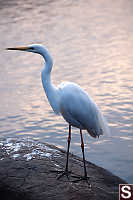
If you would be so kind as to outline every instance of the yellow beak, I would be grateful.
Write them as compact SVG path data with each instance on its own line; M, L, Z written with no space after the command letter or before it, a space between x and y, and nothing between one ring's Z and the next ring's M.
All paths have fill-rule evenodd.
M6 48L6 50L17 50L24 51L29 49L29 47L14 47L12 48Z

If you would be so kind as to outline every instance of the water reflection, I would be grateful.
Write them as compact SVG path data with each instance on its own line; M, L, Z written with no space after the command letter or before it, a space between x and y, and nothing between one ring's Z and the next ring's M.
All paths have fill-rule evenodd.
M0 19L1 37L0 48L21 45L25 45L31 43L41 43L46 45L54 59L54 67L52 73L52 79L54 84L58 84L63 81L73 81L79 84L86 90L99 106L108 120L113 136L108 138L104 137L97 141L85 134L84 136L86 143L86 155L87 159L108 169L129 181L133 180L132 167L133 163L132 156L133 140L132 142L133 127L132 123L133 119L133 103L132 99L133 85L132 81L133 67L133 60L132 56L133 46L133 42L132 12L133 2L129 0L108 1L104 0L100 1L72 1L45 1L39 0L36 3L30 0L26 1L2 1L0 4ZM1 114L0 119L0 129L1 137L30 137L54 144L62 148L66 148L67 131L67 125L61 117L54 115L48 103L41 85L40 72L44 61L37 55L28 54L20 52L10 52L1 51L0 58L1 63L0 68L0 87L1 99L0 110ZM81 156L79 132L77 129L73 128L71 151Z

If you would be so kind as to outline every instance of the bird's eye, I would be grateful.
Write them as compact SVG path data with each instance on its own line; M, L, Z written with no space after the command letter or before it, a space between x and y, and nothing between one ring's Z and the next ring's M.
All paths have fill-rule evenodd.
M34 47L31 47L28 49L33 50L34 50Z

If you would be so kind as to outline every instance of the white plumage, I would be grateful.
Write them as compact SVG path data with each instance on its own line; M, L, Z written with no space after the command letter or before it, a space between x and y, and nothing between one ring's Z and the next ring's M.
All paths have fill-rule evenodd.
M102 128L100 124L100 122L98 118L98 111L97 107L91 99L87 94L87 93L80 88L77 84L73 83L68 83L61 85L58 88L60 92L60 112L66 121L71 125L76 127L80 129L86 129L91 136L94 137L98 136L103 134Z
M74 126L80 129L81 141L81 145L83 154L84 168L85 176L84 174L84 179L87 179L87 173L85 164L84 147L82 132L83 129L87 130L89 134L93 137L98 137L103 134L109 132L107 124L104 119L103 115L102 114L94 102L82 88L78 85L74 83L68 82L61 83L58 87L55 87L51 82L51 72L53 64L53 61L51 56L46 48L41 45L35 44L33 45L29 45L28 47L24 47L8 48L8 50L18 50L31 52L36 53L42 55L45 61L45 65L41 72L42 84L49 102L52 108L56 114L61 114L65 120L69 123L68 149L67 152L67 161L65 170L63 174L64 176L64 174L68 176L68 161L69 149L71 137L71 126Z

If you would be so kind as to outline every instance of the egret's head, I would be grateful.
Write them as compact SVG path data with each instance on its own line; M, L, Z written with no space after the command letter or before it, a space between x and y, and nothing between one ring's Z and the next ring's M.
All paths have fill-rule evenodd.
M16 50L35 53L42 55L47 63L52 66L53 65L52 56L51 58L50 54L47 49L43 46L39 44L33 44L31 45L20 47L7 48L6 50Z
M42 54L42 51L44 54L45 50L47 54L47 49L42 46L43 45L37 44L32 44L32 45L17 47L16 47L11 48L13 47L9 48L5 49L7 50L16 50L30 52L41 54Z

